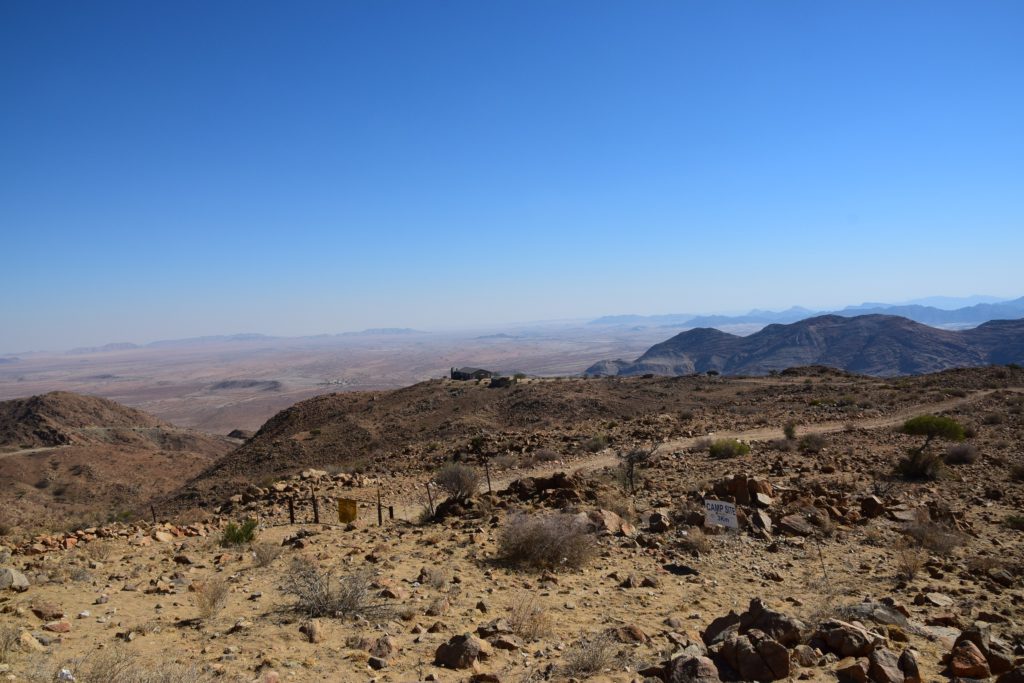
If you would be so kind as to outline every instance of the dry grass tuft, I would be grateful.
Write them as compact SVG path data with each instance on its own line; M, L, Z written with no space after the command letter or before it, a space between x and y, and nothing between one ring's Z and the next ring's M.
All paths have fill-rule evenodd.
M141 662L137 656L119 647L103 650L95 650L84 657L62 661L55 666L43 661L37 665L36 670L29 674L27 680L33 683L53 683L59 681L74 681L78 683L211 683L214 679L192 666L184 666L162 660L155 662Z
M206 581L194 584L195 601L202 620L208 620L221 611L226 604L229 591L229 586L224 579L217 577L212 577Z
M926 552L919 548L914 548L902 547L896 550L896 559L897 573L899 577L908 581L912 581L922 569L928 557Z
M524 592L517 596L514 602L508 619L513 633L529 642L539 640L551 634L552 630L552 620L550 614L540 601L532 593Z
M282 547L273 543L265 542L252 545L252 550L255 563L259 567L267 567L282 553Z
M614 641L609 634L603 633L587 637L581 638L567 648L563 658L562 672L568 677L588 676L598 673L610 667L616 661L617 651Z

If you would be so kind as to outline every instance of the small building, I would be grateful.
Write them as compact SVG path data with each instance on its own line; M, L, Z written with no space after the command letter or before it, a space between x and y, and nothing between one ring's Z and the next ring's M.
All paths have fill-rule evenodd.
M492 377L493 373L487 370L469 367L457 368L450 368L451 379L465 381L487 379Z

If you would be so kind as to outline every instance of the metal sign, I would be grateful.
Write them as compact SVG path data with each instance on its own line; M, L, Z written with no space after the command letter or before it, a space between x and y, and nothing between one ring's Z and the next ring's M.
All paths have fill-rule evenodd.
M340 523L350 523L356 521L357 517L357 501L352 499L338 499L338 517Z
M705 499L705 508L706 512L705 523L706 526L725 526L731 528L738 528L737 513L735 504L717 500Z

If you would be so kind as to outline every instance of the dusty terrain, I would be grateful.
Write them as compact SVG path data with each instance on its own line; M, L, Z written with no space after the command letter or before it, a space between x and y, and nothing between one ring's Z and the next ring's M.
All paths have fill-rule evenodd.
M662 328L628 329L600 329L553 325L534 328L447 333L398 335L357 335L287 339L261 338L237 341L214 341L68 354L19 354L16 362L0 364L0 401L60 390L102 396L143 410L173 424L225 435L235 429L255 430L277 412L305 398L334 391L396 388L447 375L450 367L469 365L504 371L546 375L578 374L600 356L634 356L672 333Z
M1024 508L1024 371L1010 368L987 368L886 381L814 368L757 380L712 378L531 381L500 390L469 383L431 382L399 392L321 397L279 416L202 480L206 519L110 527L57 536L10 528L3 543L15 554L0 564L24 573L28 589L0 593L0 623L23 642L7 654L10 680L51 680L31 676L63 667L88 681L87 665L115 653L179 680L298 681L494 681L881 680L1020 679L1024 653L1024 536L1017 517ZM595 553L579 567L532 569L502 559L504 534L527 516L555 516L562 510L586 520ZM309 616L285 588L309 566L370 582L362 616ZM910 479L894 474L895 463L924 440L895 430L910 416L945 414L967 427L966 452L938 439L928 449L950 460L938 479ZM487 458L494 493L443 506L440 520L423 519L427 482L455 452L479 473ZM739 531L701 531L704 498L736 501L740 513ZM361 500L356 524L311 524L313 493L323 522L331 521L337 497ZM254 544L221 547L226 521L260 520ZM332 466L316 438L339 447L356 428L371 431L375 445L338 454ZM749 442L748 454L712 458L706 441L730 437ZM618 456L634 447L648 449L630 492ZM373 455L394 429L410 450ZM397 514L378 527L374 505L378 491ZM201 602L223 585L224 603L202 611ZM278 451L288 454L275 466L244 474ZM720 635L730 610L744 616ZM296 502L296 525L288 524L288 498ZM785 423L795 423L795 439L783 438ZM89 655L85 668L70 662Z
M130 514L131 510L140 508L144 501L178 488L185 473L196 474L237 446L239 441L180 428L166 423L146 413L104 399L65 392L54 392L25 399L0 401L0 525L25 525L58 529L73 525L86 526Z

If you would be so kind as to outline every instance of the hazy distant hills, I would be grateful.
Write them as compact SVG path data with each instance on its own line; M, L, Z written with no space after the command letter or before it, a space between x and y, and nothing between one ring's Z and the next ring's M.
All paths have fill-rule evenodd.
M607 326L630 325L665 326L696 328L703 327L720 327L743 324L786 324L821 315L855 316L872 314L901 316L924 324L936 326L971 326L994 320L1024 318L1024 297L1007 301L987 301L994 297L974 296L965 298L931 297L906 304L867 303L834 311L816 311L797 306L781 311L753 310L743 315L704 315L672 314L648 316L636 315L624 315L606 316L593 320L590 324ZM952 308L946 306L968 302L977 302Z
M928 373L956 367L980 366L995 363L1024 363L1024 320L1003 320L988 322L970 330L957 331L941 330L899 316L870 314L850 317L838 315L819 316L788 324L772 324L751 335L743 337L709 328L700 328L686 331L652 347L633 362L618 360L601 361L588 368L585 374L597 376L656 374L674 376L714 370L724 374L761 375L795 366L824 365L862 374L885 376Z

